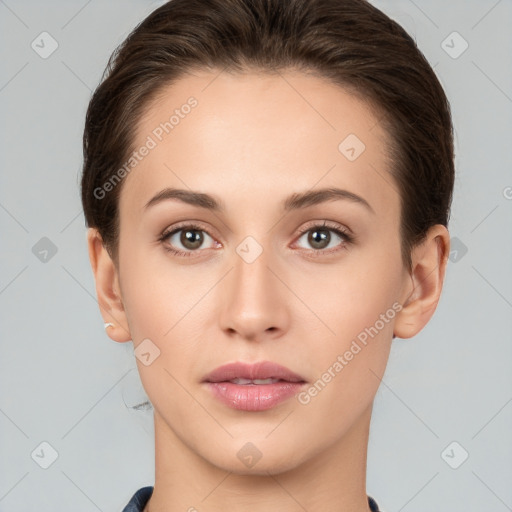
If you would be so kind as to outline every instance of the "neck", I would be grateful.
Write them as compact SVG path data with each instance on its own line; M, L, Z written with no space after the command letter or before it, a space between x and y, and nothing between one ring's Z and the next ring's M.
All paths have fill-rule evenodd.
M238 512L267 512L269 508L283 512L342 512L369 512L366 491L366 462L371 410L371 405L361 416L351 430L334 445L298 466L285 472L262 475L242 475L214 466L183 443L168 426L155 410L155 484L153 494L144 512L215 512L228 509Z

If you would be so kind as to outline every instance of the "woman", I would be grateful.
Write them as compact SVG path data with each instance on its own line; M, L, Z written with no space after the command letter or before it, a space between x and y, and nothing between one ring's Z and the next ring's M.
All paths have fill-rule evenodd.
M363 0L172 0L148 15L112 56L104 79L91 98L85 126L82 194L90 258L107 335L117 342L133 341L141 381L155 411L155 486L140 488L123 510L152 512L182 510L379 511L377 502L365 493L366 457L372 406L394 337L409 338L418 333L432 317L440 297L449 251L448 223L454 176L452 125L448 101L431 67L403 28Z

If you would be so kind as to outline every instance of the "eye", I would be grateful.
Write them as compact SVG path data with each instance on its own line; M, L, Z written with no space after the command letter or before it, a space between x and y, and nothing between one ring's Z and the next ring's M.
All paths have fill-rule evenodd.
M213 238L200 226L193 224L188 224L176 227L174 229L165 231L159 238L159 240L163 245L166 250L177 255L184 256L191 256L193 252L198 252L199 248L200 250L206 241L215 242Z
M222 245L217 242L200 226L196 224L187 224L176 226L163 232L158 240L163 246L165 250L179 256L186 256L184 257L197 256L193 253L199 253L201 249L207 249L204 245L209 242L209 247L212 248L212 241L217 247ZM330 226L325 223L311 226L302 231L297 241L298 242L307 235L306 243L313 248L308 250L318 256L329 254L344 249L355 240L353 235L349 234L347 229L340 225ZM309 249L306 246L301 248Z
M314 225L302 231L298 241L306 237L306 242L311 247L313 252L318 255L331 253L339 250L343 250L349 244L353 242L353 236L348 233L346 229L341 226L329 226L325 223L320 225ZM303 248L308 249L308 247L304 247Z

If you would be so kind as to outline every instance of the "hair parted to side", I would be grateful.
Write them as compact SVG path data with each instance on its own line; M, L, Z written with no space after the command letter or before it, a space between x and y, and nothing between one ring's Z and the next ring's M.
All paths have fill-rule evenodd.
M239 72L253 70L272 73L294 68L325 78L363 99L371 106L392 141L388 149L391 165L390 170L401 198L401 223L402 259L409 269L411 248L423 239L430 226L437 224L448 225L454 180L453 130L449 103L442 87L433 70L413 40L403 28L365 0L171 0L154 11L136 27L110 57L101 82L93 94L87 111L83 140L84 161L81 188L82 202L87 226L97 228L108 251L118 265L119 221L118 203L124 180L99 199L93 193L115 174L132 151L138 122L151 101L164 88L195 68Z

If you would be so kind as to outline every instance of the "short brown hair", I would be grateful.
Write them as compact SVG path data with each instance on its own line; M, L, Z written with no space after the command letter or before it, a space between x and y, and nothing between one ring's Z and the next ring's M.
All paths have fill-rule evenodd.
M155 10L135 28L110 57L102 81L93 94L87 110L83 141L84 162L81 186L82 202L87 226L97 228L110 255L118 264L119 220L118 205L122 182L99 200L94 192L112 177L132 150L138 121L151 100L165 87L194 68L219 69L242 72L251 68L271 72L293 68L316 73L362 98L376 110L390 137L391 173L398 187L401 199L401 221L402 259L409 269L411 248L423 239L429 227L435 224L448 224L454 179L453 131L449 103L442 87L429 63L403 28L365 0L171 0Z

